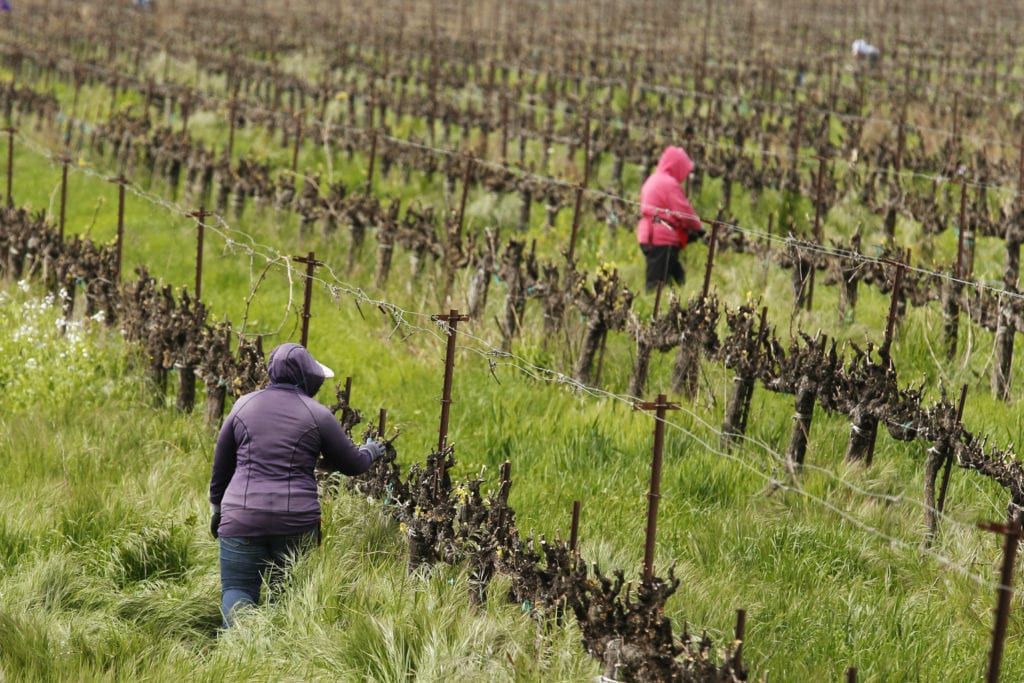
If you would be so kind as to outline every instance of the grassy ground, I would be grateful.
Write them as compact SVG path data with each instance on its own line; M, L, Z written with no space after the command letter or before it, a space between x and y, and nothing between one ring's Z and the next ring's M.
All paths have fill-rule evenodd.
M585 680L597 672L572 626L542 633L514 606L495 599L480 613L468 607L464 576L442 568L428 579L405 576L402 534L369 503L342 495L326 504L325 546L298 565L287 597L218 639L216 549L206 532L205 497L213 441L199 417L152 409L129 350L100 323L83 321L83 331L57 338L55 315L14 283L4 283L0 350L8 361L0 372L0 453L7 465L0 501L4 513L0 539L0 664L12 680L197 678L205 680L437 680L448 676L493 680ZM660 573L672 564L682 582L669 615L723 644L730 640L737 607L748 612L744 657L756 675L776 681L838 680L853 665L862 681L965 680L979 677L986 665L1000 552L999 538L974 529L975 520L1003 518L1006 496L987 479L954 471L940 539L926 552L920 496L925 443L901 444L881 433L872 469L842 463L850 423L843 416L815 415L807 469L797 485L774 488L792 423L792 398L755 391L748 440L726 452L717 433L733 381L725 369L705 364L697 398L669 416L656 563ZM512 502L522 531L566 536L573 500L582 502L582 555L639 576L653 420L614 396L580 393L550 376L487 361L503 289L495 282L487 317L465 324L455 376L451 431L461 477L513 462ZM414 287L403 273L408 262L400 254L387 289L367 292L408 310L410 326L393 335L393 321L347 295L315 289L310 347L319 358L353 380L353 403L368 415L386 407L404 466L421 460L436 441L444 345L427 316L448 310L428 279ZM971 385L964 423L1000 444L1021 442L1021 420L985 392L991 336L962 325L962 354L948 364L937 347L942 318L936 307L912 311L899 328L895 350L902 383L924 381L931 401L940 386ZM268 335L268 344L298 337L299 282L275 268L261 282L264 260L211 236L204 267L204 295L216 316ZM715 267L715 285L730 306L761 295L782 337L798 327L856 340L881 340L888 300L866 290L852 320L839 321L835 288L817 288L815 311L793 314L787 273L747 256L724 255ZM194 266L193 221L131 194L126 214L125 272L142 263L163 281L191 287ZM341 280L367 289L372 279L372 236L352 273L341 273L348 247L347 236L299 235L294 216L250 209L230 226L287 255L316 251ZM103 179L114 171L84 153L68 193L68 231L107 241L114 236L117 188ZM580 251L586 268L610 260L637 286L643 271L630 234L587 223ZM20 205L53 208L61 169L26 147L15 157L15 195ZM566 347L541 340L539 311L531 307L517 355L545 367L572 367ZM609 343L602 384L615 393L626 390L634 351L624 336ZM512 200L472 194L470 224L511 223L518 209ZM1007 681L1024 677L1020 617L1014 614L1003 669ZM565 212L554 230L533 229L540 253L554 254L566 236ZM680 295L699 291L705 247L686 252L690 276ZM657 357L648 393L664 391L672 359ZM381 192L415 192L442 202L438 189L399 188L398 178L383 178ZM837 211L828 229L841 234L856 222L856 206ZM714 207L716 187L710 182L695 204ZM762 217L774 199L766 196L750 212ZM650 312L652 299L641 295L637 309ZM456 307L468 283L459 279ZM359 158L343 172L357 176ZM901 226L912 241L916 226Z
M538 630L518 607L501 601L502 580L494 585L495 599L481 610L468 609L466 579L458 569L440 568L430 576L406 576L402 536L379 507L341 492L325 501L325 543L295 567L286 598L249 616L238 629L218 636L219 592L216 545L208 535L204 489L208 482L212 438L197 417L144 407L147 390L130 362L130 351L101 324L92 323L61 338L57 333L58 311L13 288L0 293L1 349L11 362L3 379L0 451L7 462L0 533L0 672L14 680L401 680L410 674L423 681L458 675L478 680L586 680L597 666L579 645L572 623L563 629Z

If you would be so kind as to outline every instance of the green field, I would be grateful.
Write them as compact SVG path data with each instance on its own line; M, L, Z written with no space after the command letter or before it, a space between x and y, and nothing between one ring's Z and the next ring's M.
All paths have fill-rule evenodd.
M404 532L375 502L341 491L324 499L324 544L295 566L285 598L252 612L232 632L220 633L217 547L207 531L207 493L214 438L201 412L179 414L171 395L154 407L139 351L125 343L117 329L80 315L62 336L59 309L37 281L5 279L0 292L0 453L6 465L0 492L0 679L15 681L172 680L589 681L603 669L582 647L576 623L539 624L525 606L504 602L508 577L497 577L485 608L469 605L465 568L440 565L421 575L406 575ZM707 632L720 658L732 639L737 608L747 611L743 654L754 681L839 681L854 666L860 681L978 680L988 664L1003 537L976 528L978 522L1006 519L1007 492L991 479L954 467L939 534L930 548L924 546L923 465L929 443L895 441L881 429L871 468L844 462L850 418L816 409L805 468L795 479L786 473L784 454L793 424L793 397L756 387L746 437L728 450L721 445L721 425L735 374L718 364L702 364L697 395L667 416L655 567L682 579L667 611L678 631ZM573 501L581 502L581 556L636 581L641 575L654 420L625 395L637 349L626 333L609 336L599 387L581 387L569 378L585 320L571 320L562 339L544 337L540 307L530 303L511 355L498 354L505 283L495 280L485 316L460 324L449 439L455 446L455 479L483 476L492 486L502 462L512 462L512 502L521 534L567 538ZM299 338L302 290L301 267L289 259L313 251L323 263L313 295L309 348L317 358L352 380L352 403L367 420L386 408L403 469L423 461L437 443L446 339L430 316L466 308L470 271L459 272L450 302L438 294L439 268L411 282L409 256L398 249L388 286L374 289L374 234L347 273L348 232L301 234L295 213L248 205L240 219L226 213L209 224L203 268L203 296L214 318L264 337L264 348ZM999 448L1024 443L1024 428L1014 402L997 402L987 389L994 335L962 321L959 353L950 361L941 352L942 315L937 303L910 310L898 325L892 354L902 385L920 385L927 404L969 385L963 423ZM820 285L812 311L794 311L790 272L750 255L727 252L716 255L712 286L726 306L768 306L774 334L783 340L819 330L848 344L882 340L889 296L864 286L854 315L840 317L838 287ZM193 207L141 170L132 180L125 208L124 279L142 265L164 283L192 290L195 262ZM117 232L117 167L85 146L75 151L67 193L66 232L108 244ZM15 203L57 219L60 197L59 132L23 126L17 134L13 171ZM530 230L517 233L518 198L474 189L467 200L467 234L497 225L504 239L536 240L536 251L552 261L567 244L571 209L548 228L536 203ZM643 264L630 228L613 233L586 215L576 248L582 272L611 264L637 294L634 311L649 318L655 297L642 292ZM353 186L365 179L367 156L306 145L298 167ZM459 198L417 174L409 184L397 170L375 178L374 193L451 210ZM236 158L249 150L286 168L292 152L254 126L236 132ZM824 233L839 240L874 218L849 195L828 214ZM927 240L921 227L908 220L897 225L897 242L947 257L957 248L952 230ZM1003 680L1024 680L1019 601L1014 599L1002 668ZM771 190L753 199L733 193L743 225L764 225L785 199ZM687 282L675 293L684 300L700 294L707 246L686 249ZM976 279L997 282L1002 268L1001 246L979 241ZM673 354L654 354L647 396L669 393ZM223 140L225 123L207 111L189 120L195 140ZM692 201L702 216L714 213L721 184L709 179ZM107 102L105 89L85 87L82 110ZM638 190L641 171L631 166L625 174L626 195ZM612 173L608 160L594 170L596 187ZM1013 387L1024 386L1024 371L1013 368ZM137 103L138 93L123 93L121 105ZM329 386L317 398L333 403Z

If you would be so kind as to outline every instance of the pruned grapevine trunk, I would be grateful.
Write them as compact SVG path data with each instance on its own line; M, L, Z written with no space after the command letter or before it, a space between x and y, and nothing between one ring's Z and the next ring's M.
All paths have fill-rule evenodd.
M485 311L491 276L489 270L483 267L479 267L475 270L471 280L468 295L468 314L472 319L479 320Z
M993 394L996 398L1005 401L1009 399L1010 377L1013 359L1013 350L1016 331L1012 303L1004 297L999 306L995 345L996 358L991 379L991 386Z
M799 252L794 259L793 267L791 272L794 295L794 308L798 309L803 308L806 302L807 294L807 288L809 281L812 265L809 260L801 257Z
M857 272L859 265L855 260L844 261L840 268L841 281L840 296L840 314L844 319L848 316L852 316L854 310L856 306L858 297L858 281Z
M502 324L503 348L504 351L511 351L511 341L518 335L521 328L522 315L524 315L526 299L521 292L512 287L510 282L509 294L506 298L504 320Z
M421 534L409 534L409 555L407 565L407 574L413 574L421 565L433 565L437 560L433 545L433 538L420 535Z
M393 242L381 240L378 246L376 257L375 270L375 279L374 284L375 288L380 289L385 286L389 277L394 247Z
M423 268L424 253L417 251L410 253L410 273L409 280L407 284L407 290L411 293L414 291L422 274Z
M648 374L650 359L653 347L648 344L642 343L638 344L636 360L635 360L633 373L627 391L632 396L641 397L645 389Z
M735 388L727 407L722 429L722 440L724 448L728 445L744 435L751 401L755 383L755 377L737 374L734 380Z
M561 206L556 203L548 203L545 205L546 225L549 228L554 227L559 211L560 213Z
M995 397L1004 401L1009 399L1010 378L1013 356L1013 348L1016 330L1013 301L1009 295L1000 298L996 335L996 355L994 371L992 377L992 390ZM1003 274L1004 288L1010 295L1016 295L1020 266L1020 229L1016 220L1008 228L1005 236L1006 248L1006 261Z
M157 362L150 364L147 368L147 377L152 388L153 393L152 398L154 407L163 408L166 400L167 384L167 371Z
M612 167L611 174L612 183L615 188L622 188L622 180L624 168L624 158L622 154L615 154Z
M525 231L529 229L532 204L532 194L528 191L522 191L521 196L522 202L521 202L519 218L519 224L520 230Z
M938 507L936 496L935 484L939 473L948 456L948 444L939 442L929 449L925 462L923 492L925 521L927 529L925 544L929 547L937 534L938 524Z
M66 329L67 323L70 323L74 315L75 301L77 289L73 281L67 282L66 295L62 301L62 308L64 323L62 327L62 331Z
M898 214L897 205L894 203L888 207L884 221L883 228L885 236L890 243L895 239L895 231Z
M221 423L223 417L226 401L226 386L217 381L206 385L206 392L205 413L206 423L211 429L216 430Z
M951 278L944 283L941 296L942 302L944 339L947 358L951 358L956 355L958 343L959 310L959 303L960 293L962 286Z
M697 383L699 371L699 356L700 350L695 345L686 343L685 338L680 345L676 355L672 378L672 391L691 399L696 395Z
M790 440L786 452L786 463L791 468L801 468L804 463L816 397L815 387L809 378L803 377L800 381L795 401L795 413L793 417L794 421Z
M593 322L587 326L580 352L574 371L574 378L585 385L591 382L594 358L600 346L601 340L607 331L603 324Z
M176 402L176 406L179 411L188 413L192 412L195 402L196 381L194 368L190 367L181 367L178 372L179 380L179 384Z
M351 272L354 266L365 239L367 225L358 220L352 222L350 226L351 241L349 247L347 259L347 272Z
M872 462L873 452L878 425L878 419L868 411L858 409L852 414L853 420L845 456L846 461L851 462L864 461L866 465L870 466Z
M732 186L733 185L731 173L725 175L722 180L721 198L720 201L721 210L726 214L730 214L731 208Z

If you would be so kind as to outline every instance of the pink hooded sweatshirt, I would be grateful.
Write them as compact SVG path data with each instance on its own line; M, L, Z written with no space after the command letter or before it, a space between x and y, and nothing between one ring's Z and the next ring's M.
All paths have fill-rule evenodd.
M640 192L641 218L637 226L637 239L640 244L667 245L685 247L691 231L695 232L701 229L701 222L685 195L681 184L694 168L694 164L682 147L669 146L664 151L654 172L643 184Z

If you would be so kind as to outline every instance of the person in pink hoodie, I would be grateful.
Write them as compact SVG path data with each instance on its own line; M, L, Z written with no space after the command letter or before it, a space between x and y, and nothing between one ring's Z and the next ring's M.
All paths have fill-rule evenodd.
M683 148L669 145L663 152L656 169L643 183L640 193L641 218L637 226L637 237L640 248L646 259L646 288L649 292L657 287L659 282L682 283L685 277L684 269L679 259L680 252L691 240L703 237L704 231L700 220L686 197L682 184L694 168L694 164Z

